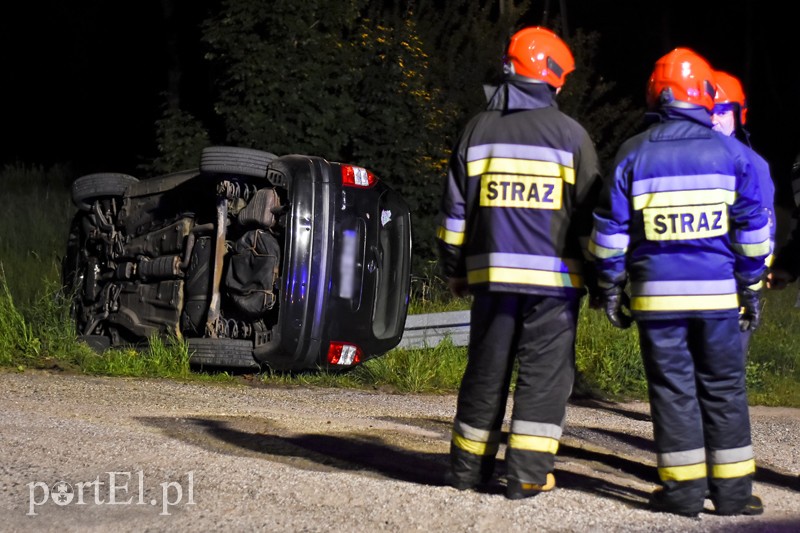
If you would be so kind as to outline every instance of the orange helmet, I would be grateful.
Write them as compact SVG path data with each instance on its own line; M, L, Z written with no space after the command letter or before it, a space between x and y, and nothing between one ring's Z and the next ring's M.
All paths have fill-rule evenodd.
M649 108L655 108L661 105L673 105L677 102L686 104L702 106L711 112L714 106L714 97L716 90L716 83L713 70L707 61L697 53L687 48L676 48L659 59L650 77L647 90L647 103Z
M558 89L563 86L566 75L575 70L575 64L573 56L568 46L554 33L546 28L538 27L528 27L519 31L512 36L504 59L504 72L508 75L516 75L545 82Z
M742 85L739 79L734 76L722 71L715 71L716 86L715 107L724 110L726 106L734 105L738 106L740 124L744 125L746 122L747 104L746 99Z

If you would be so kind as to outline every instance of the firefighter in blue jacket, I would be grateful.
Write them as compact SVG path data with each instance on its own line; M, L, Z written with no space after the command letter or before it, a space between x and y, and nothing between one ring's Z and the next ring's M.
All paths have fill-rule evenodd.
M746 99L742 85L738 78L728 73L717 70L714 74L716 82L715 104L712 113L712 129L727 136L735 137L747 146L753 164L757 169L756 175L760 178L759 188L762 207L769 220L770 234L770 241L769 254L765 262L768 269L772 262L775 244L776 220L774 210L774 201L775 189L767 161L752 149L749 137L749 132L745 129L748 108ZM749 328L745 323L740 326L744 353L748 353L751 334L758 324L759 316L759 309L755 317L756 324Z
M598 280L609 319L616 327L630 326L630 318L622 310L626 302L624 287L630 281L630 309L638 325L642 357L648 381L660 486L651 494L650 505L653 510L693 516L702 511L707 492L719 515L763 513L762 501L752 494L752 479L755 469L745 384L745 358L740 340L739 306L744 308L742 324L746 327L756 326L764 262L769 250L769 223L760 201L758 169L740 141L712 132L710 114L714 106L715 76L707 61L690 49L676 48L657 61L647 88L648 105L659 121L624 143L618 151L611 174L607 177L596 214L589 251L596 257Z
M554 464L574 376L574 344L579 301L585 290L584 254L592 224L591 216L601 184L596 149L584 128L558 109L555 98L575 64L571 51L556 34L539 26L522 29L511 38L504 61L504 79L485 109L468 123L453 152L441 202L440 224L436 232L442 269L454 294L473 293L467 367L460 386L451 444L451 465L447 483L462 490L487 484L492 478L515 359L519 368L506 453L507 477L506 496L512 500L532 496L555 487Z

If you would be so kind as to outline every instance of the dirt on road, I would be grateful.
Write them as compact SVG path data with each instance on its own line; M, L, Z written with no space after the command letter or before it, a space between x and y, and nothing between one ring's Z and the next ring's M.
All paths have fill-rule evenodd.
M557 490L526 501L509 501L503 497L501 483L486 492L459 491L443 485L455 399L454 395L403 395L343 389L269 387L156 380L94 377L42 371L0 373L0 531L414 531L799 531L800 523L800 452L797 447L800 409L753 407L751 414L758 469L755 487L766 503L766 513L758 517L718 517L710 504L698 520L646 511L647 494L657 485L648 404L593 401L571 404L557 462Z

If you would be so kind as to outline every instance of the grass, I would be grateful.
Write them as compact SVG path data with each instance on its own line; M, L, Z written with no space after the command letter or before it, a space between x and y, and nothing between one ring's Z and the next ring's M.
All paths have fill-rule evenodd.
M800 308L794 307L798 296L798 284L793 284L789 288L779 291L767 291L764 300L764 312L761 326L752 336L748 359L748 386L750 402L762 405L800 407L800 329Z
M190 369L187 344L175 339L153 338L145 349L109 350L101 356L77 341L67 302L59 296L59 266L73 209L69 200L65 169L28 168L17 165L2 169L5 205L0 215L0 368L23 370L27 368L54 368L96 375L154 377L231 382L241 378L224 372L197 372ZM466 348L444 342L432 349L396 349L346 372L310 372L290 374L264 371L257 380L270 385L368 388L401 393L440 393L457 391L466 363ZM762 327L754 333L748 359L747 383L751 404L800 407L800 309L794 308L797 286L784 290L765 293ZM646 398L646 382L639 353L636 327L623 331L611 327L602 312L584 307L580 313L576 346L577 386L609 398ZM434 263L412 280L411 313L427 313L469 309L470 298L450 298L443 280L437 277Z
M58 279L60 270L60 259L64 249L74 208L69 197L67 186L69 171L62 167L43 168L18 165L7 165L0 172L3 186L2 205L0 212L0 258L3 262L6 278L13 281L10 288L18 302L25 308L46 293L44 280Z

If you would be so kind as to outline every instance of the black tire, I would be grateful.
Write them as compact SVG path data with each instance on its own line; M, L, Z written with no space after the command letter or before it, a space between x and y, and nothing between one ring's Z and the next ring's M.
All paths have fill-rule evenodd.
M251 177L262 178L266 177L267 168L271 161L278 157L274 154L258 150L238 147L213 146L204 148L201 156L200 171L204 173L229 174L234 174Z
M261 365L253 357L253 342L249 340L235 339L189 338L188 343L190 358L190 364L202 367L212 367L239 368L259 370Z
M102 335L82 335L78 337L78 341L87 344L95 353L101 354L110 347L111 341L109 337Z
M83 176L77 179L73 182L71 190L73 203L79 208L83 210L91 210L91 203L89 200L107 197L122 197L128 186L139 181L137 178L126 174L116 173L97 173Z

